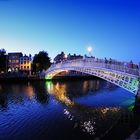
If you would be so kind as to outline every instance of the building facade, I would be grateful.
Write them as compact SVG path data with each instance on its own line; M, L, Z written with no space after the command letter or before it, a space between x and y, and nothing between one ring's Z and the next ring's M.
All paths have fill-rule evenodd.
M30 73L31 71L32 57L31 55L27 56L28 55L23 55L25 56L20 57L20 70L26 72Z
M17 53L8 53L8 72L15 71L19 71L20 67L20 58L24 55L20 52L15 52Z

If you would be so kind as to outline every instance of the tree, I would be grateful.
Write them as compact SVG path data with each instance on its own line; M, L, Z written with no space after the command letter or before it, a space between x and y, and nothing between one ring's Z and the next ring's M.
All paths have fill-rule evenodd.
M51 64L50 60L51 60L49 56L48 57L48 53L44 51L41 51L37 54L35 54L33 61L32 67L34 72L40 72L38 71L42 72L40 71L45 70L49 68Z
M7 62L6 54L6 50L4 49L0 49L0 72L3 72L1 71L6 72Z
M4 49L0 49L0 56L3 55L7 54L6 53L6 50Z

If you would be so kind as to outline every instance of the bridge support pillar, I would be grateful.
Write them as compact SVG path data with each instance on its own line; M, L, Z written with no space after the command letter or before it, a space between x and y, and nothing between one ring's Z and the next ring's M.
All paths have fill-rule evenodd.
M135 97L135 104L134 109L135 111L140 113L140 82L139 84L139 88L137 93Z

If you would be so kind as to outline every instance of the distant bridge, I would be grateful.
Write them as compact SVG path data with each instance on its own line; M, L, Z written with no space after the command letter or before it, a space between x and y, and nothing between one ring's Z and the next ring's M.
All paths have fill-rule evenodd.
M46 76L45 74L46 79L51 79L57 74L64 71L68 71L73 70L71 71L76 71L91 75L101 78L114 84L132 93L137 94L139 89L139 69L137 68L128 68L127 66L118 64L114 64L106 63L103 61L97 61L93 58L85 58L85 59L67 60L60 63L54 64L52 64L50 68L46 71Z

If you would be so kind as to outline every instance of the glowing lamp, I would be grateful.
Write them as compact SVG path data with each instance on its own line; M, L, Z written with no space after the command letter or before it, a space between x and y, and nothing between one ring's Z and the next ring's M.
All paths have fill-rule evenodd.
M90 54L92 50L92 47L90 45L87 49L87 50Z
M67 59L68 55L66 54L65 53L64 58Z

